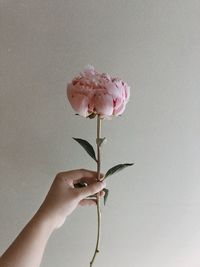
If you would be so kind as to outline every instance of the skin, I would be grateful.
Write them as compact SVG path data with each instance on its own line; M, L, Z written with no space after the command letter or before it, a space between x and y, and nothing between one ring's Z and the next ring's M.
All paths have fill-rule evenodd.
M97 173L89 170L80 169L78 170L74 170L63 172L57 174L44 201L37 212L9 247L0 258L0 267L39 267L43 256L46 245L52 233L63 225L68 216L79 206L92 205L96 205L95 199L86 199L87 197L98 193L103 197L103 193L102 189L106 186L104 181L100 182L96 181L97 177ZM87 186L82 188L74 188L74 184L79 182L83 182L87 183Z

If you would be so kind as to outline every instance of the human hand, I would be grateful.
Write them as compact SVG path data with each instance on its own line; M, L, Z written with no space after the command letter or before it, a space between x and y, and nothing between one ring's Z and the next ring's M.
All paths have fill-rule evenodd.
M61 227L65 221L67 216L71 214L75 208L79 205L83 206L86 205L95 205L96 203L94 199L86 199L86 198L99 192L101 192L100 195L104 195L102 189L105 188L105 181L97 182L97 172L92 171L83 169L77 169L79 170L74 170L63 172L57 174L47 195L38 212L41 215L51 222L54 229ZM74 188L76 183L85 183L88 185L81 188Z

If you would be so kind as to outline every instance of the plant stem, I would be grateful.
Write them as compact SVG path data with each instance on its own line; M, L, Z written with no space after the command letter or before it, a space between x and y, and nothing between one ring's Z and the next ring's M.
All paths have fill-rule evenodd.
M101 137L101 119L99 115L98 114L97 121L97 181L100 181L100 176L101 162L100 147L99 142L98 142Z
M97 238L95 250L93 257L90 263L90 267L92 267L93 264L96 257L97 253L99 253L99 246L100 238L101 222L101 218L100 201L100 197L99 192L97 195L96 193L97 207L97 224L98 222L97 229ZM102 180L100 178L101 160L100 149L99 140L101 137L101 119L99 115L98 114L97 121L97 156L97 181L98 181Z

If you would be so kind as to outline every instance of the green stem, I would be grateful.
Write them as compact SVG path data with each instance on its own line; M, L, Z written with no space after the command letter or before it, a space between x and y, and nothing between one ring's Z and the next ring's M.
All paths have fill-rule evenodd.
M97 205L97 238L95 250L93 257L90 263L90 267L92 267L97 254L98 252L99 254L99 246L100 238L101 222L101 218L100 201L100 195L98 194L96 195ZM99 142L98 142L101 137L101 119L99 115L98 114L97 121L97 156L97 181L99 181L101 180L100 177L101 161L100 148Z

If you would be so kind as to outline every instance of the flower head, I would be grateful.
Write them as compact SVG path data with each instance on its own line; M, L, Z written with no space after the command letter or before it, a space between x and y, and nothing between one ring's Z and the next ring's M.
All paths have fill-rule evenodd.
M72 80L67 86L67 95L70 103L73 109L80 115L84 117L93 117L97 114L101 116L101 118L108 118L114 116L119 116L124 112L125 108L130 96L130 87L125 82L118 78L111 78L108 74L104 73L99 73L95 70L93 66L89 65L85 67L84 71Z

